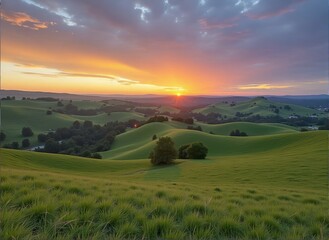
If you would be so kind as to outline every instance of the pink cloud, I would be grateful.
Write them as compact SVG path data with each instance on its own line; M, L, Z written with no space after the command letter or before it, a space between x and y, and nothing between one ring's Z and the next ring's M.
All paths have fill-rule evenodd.
M52 22L44 22L32 17L29 15L25 13L21 12L16 12L10 13L2 12L1 15L1 20L2 18L5 22L6 21L15 26L23 27L35 30L44 29L48 28L49 25L53 25L56 23Z

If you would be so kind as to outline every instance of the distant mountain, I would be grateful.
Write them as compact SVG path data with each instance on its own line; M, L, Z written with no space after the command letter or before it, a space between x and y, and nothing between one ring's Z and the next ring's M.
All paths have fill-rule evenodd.
M25 97L32 98L49 97L67 100L90 100L97 101L113 99L125 100L139 103L143 103L155 105L169 105L177 107L200 108L212 104L223 102L233 102L237 103L247 101L254 97L248 96L182 96L178 97L174 96L150 94L140 95L111 94L98 94L84 95L65 93L44 92L11 90L0 90L0 97L2 98L8 96L14 96L18 99ZM272 101L300 105L306 107L314 108L325 107L329 108L329 95L300 95L296 96L266 96L267 99Z
M248 100L248 101L232 103L224 101L201 108L195 109L194 112L199 113L206 115L210 113L218 113L228 118L237 117L247 117L256 115L265 116L275 116L277 115L282 117L287 118L291 116L312 116L325 117L326 113L324 112L298 105L292 104L285 102L281 102L270 100L264 97L257 97Z
M267 97L269 100L286 103L299 105L311 108L322 108L324 107L329 108L329 95L306 95L304 96L269 96Z

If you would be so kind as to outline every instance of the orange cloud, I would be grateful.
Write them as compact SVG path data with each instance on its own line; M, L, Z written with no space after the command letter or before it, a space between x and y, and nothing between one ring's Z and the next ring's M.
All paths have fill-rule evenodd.
M44 29L48 28L49 25L53 25L56 23L52 22L44 22L32 17L31 16L27 14L22 12L18 12L10 13L2 12L1 14L1 18L6 21L15 26L23 27L35 30Z
M249 85L239 86L238 89L243 90L252 90L257 89L262 90L277 89L281 89L290 88L293 86L287 85L278 85L262 84L247 84Z

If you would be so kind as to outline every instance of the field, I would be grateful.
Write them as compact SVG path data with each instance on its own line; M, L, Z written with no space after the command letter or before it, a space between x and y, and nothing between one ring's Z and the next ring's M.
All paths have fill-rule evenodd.
M0 239L270 239L327 239L329 232L328 201L327 195L328 185L328 131L301 132L296 128L282 124L237 122L222 124L207 124L195 121L194 126L201 126L203 131L187 130L188 124L175 121L162 122L152 122L118 135L109 151L100 153L104 159L100 160L65 155L41 153L19 150L0 149L1 161L0 192L1 198ZM31 127L35 135L30 138L32 144L37 144L36 134L50 130L71 125L74 120L90 120L97 124L103 124L109 121L126 121L130 119L145 120L144 115L134 112L113 112L109 115L104 113L94 116L79 116L56 113L46 116L46 110L50 108L56 109L56 102L28 101L2 101L2 127L7 135L6 142L21 141L20 130L25 126ZM177 148L182 145L194 142L202 142L209 150L206 160L176 160L174 164L166 166L152 166L148 157L156 142L152 139L153 135L159 137L168 136L172 138ZM88 101L75 101L72 103L84 109L100 107L103 103ZM229 137L230 132L236 129L246 132L248 137ZM314 110L301 107L290 105L300 113L308 114ZM164 112L178 112L175 108L168 106L155 107ZM239 102L230 115L247 108ZM262 104L268 101L257 97L257 114ZM112 105L122 104L122 101L110 100L105 104ZM265 106L263 114L268 114Z
M231 107L231 102L223 102L209 105L203 108L195 109L194 112L199 113L205 114L214 113L219 113L225 115L229 118L235 116L237 112L245 114L250 114L250 116L256 115L267 116L276 115L270 107L270 105L274 106L279 109L278 115L285 118L289 117L291 115L296 114L302 116L309 116L313 114L316 114L321 117L325 117L325 113L314 109L307 108L302 106L290 104L276 102L265 99L261 97L257 97L247 101L237 103ZM283 107L288 104L292 109L288 110Z
M209 146L210 154L206 160L177 160L175 165L164 167L152 167L147 159L116 160L95 160L70 156L1 149L1 239L29 238L42 239L102 239L106 238L121 239L289 239L326 239L329 233L328 201L327 196L328 181L327 174L328 164L327 159L328 153L327 149L328 131L259 136L244 138L213 135L197 132L197 139L204 141L208 140L207 144L216 143L218 147ZM176 129L177 133L173 136L176 143L193 141L194 131L189 135ZM148 141L136 138L143 135L137 129L121 135L135 134L133 141ZM168 125L163 124L161 131L165 132L173 128ZM151 125L155 130L160 126Z
M46 112L49 108L56 109L57 102L35 101L24 100L26 101L17 100L15 101L1 101L2 128L7 136L5 142L6 143L10 143L17 140L19 143L25 138L21 136L21 131L22 127L29 127L34 131L34 136L29 138L32 145L37 145L37 135L41 133L45 133L52 129L56 129L62 127L68 127L76 120L80 121L91 120L95 124L100 124L102 125L110 121L127 121L130 119L145 120L144 116L141 114L133 112L115 112L110 115L103 113L93 116L84 116L70 115L53 112L51 115L46 115ZM73 101L73 104L83 109L96 108L102 105L100 102L92 101ZM108 104L113 105L123 103L120 101L111 100ZM70 101L63 101L63 104L66 104Z

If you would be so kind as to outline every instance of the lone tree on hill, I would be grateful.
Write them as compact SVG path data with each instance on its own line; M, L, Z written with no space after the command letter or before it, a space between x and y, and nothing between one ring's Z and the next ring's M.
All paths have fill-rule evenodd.
M156 145L157 144L153 150L150 154L151 162L153 165L168 164L172 163L174 159L175 159L177 155L177 151L175 147L174 143L170 137L162 137L157 141Z
M157 135L155 133L152 138L152 140L156 140L157 139Z
M22 130L22 136L27 137L33 136L33 132L30 127L23 127Z

